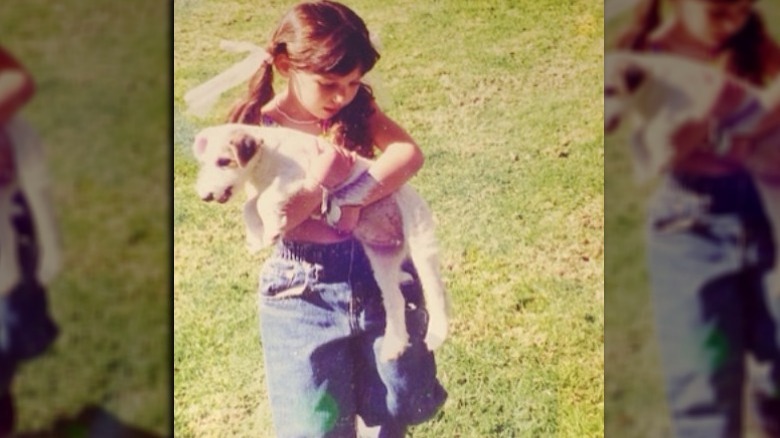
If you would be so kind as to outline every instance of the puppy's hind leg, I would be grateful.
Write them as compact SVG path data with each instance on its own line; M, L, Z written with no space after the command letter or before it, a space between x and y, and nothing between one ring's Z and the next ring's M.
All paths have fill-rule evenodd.
M8 124L8 131L14 144L18 171L19 185L24 194L34 224L39 256L36 277L43 285L48 284L56 275L62 263L62 256L57 226L49 191L48 171L45 165L43 145L35 130L23 121L17 118Z
M373 274L382 295L382 300L386 315L386 328L380 351L380 361L385 362L398 358L409 344L409 337L406 327L405 309L406 305L400 286L401 265L404 259L403 247L377 247L364 245L365 252L370 263Z
M27 200L35 225L35 230L39 247L40 259L36 274L38 279L41 284L47 284L53 280L58 272L62 263L62 255L57 232L58 228L55 222L55 217L47 190L43 187L35 187L27 193Z
M435 235L435 223L431 212L424 201L415 191L408 187L404 187L396 194L396 199L402 206L404 230L406 237L410 257L418 274L423 291L426 309L429 317L425 342L428 349L432 351L440 347L446 339L449 333L450 301L442 280L437 241Z
M430 247L424 248L415 247L411 251L411 258L420 279L424 294L425 306L429 316L425 342L429 351L437 350L445 341L449 332L449 320L450 306L447 294L441 278L438 255L435 249Z

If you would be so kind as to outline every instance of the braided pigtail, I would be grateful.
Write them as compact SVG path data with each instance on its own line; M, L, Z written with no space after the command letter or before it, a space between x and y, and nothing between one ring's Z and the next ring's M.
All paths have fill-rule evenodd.
M249 82L247 94L234 104L227 117L228 122L235 123L257 124L261 122L261 108L272 99L274 95L273 84L273 54L263 61L260 67L257 71L251 78Z
M657 28L661 21L661 0L642 0L636 8L633 18L628 27L619 38L616 45L618 49L637 51L644 51L647 47L649 35Z

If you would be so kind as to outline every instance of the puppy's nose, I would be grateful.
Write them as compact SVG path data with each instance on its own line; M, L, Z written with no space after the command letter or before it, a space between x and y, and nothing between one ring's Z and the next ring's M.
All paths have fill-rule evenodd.
M205 196L202 197L202 200L208 202L212 201L214 200L214 196L213 193L210 192Z

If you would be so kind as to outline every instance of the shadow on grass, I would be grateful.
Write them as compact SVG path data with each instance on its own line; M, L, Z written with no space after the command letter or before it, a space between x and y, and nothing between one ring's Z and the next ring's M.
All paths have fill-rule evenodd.
M47 430L12 435L16 438L96 438L101 437L124 438L162 438L162 436L124 423L109 412L98 406L91 405L87 406L75 417L59 419Z

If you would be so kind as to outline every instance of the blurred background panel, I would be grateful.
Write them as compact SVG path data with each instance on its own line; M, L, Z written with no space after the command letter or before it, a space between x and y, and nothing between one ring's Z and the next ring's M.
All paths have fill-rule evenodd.
M605 355L605 437L654 437L671 436L669 414L664 393L648 281L644 229L646 205L655 188L655 184L639 185L635 181L626 129L617 134L605 137L604 150L605 182L604 197L605 245ZM614 49L617 39L631 19L633 7L639 0L605 0L605 53ZM770 33L776 40L780 38L780 2L773 0L756 1L756 7L761 13Z
M59 437L63 428L85 427L102 436L118 436L121 428L144 430L156 437L170 434L171 323L170 318L170 111L171 3L159 0L109 1L73 0L58 1L33 0L4 5L0 19L0 41L31 71L37 84L37 95L21 114L38 130L44 141L51 177L53 199L59 222L65 255L64 268L49 290L51 313L60 326L60 337L48 354L24 365L13 386L18 402L20 435L52 432Z

